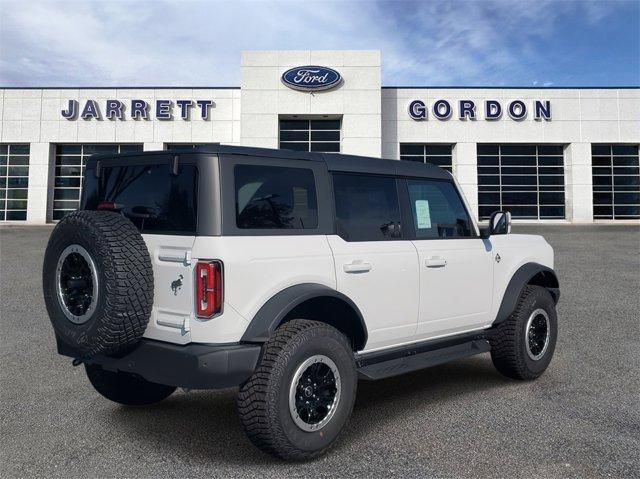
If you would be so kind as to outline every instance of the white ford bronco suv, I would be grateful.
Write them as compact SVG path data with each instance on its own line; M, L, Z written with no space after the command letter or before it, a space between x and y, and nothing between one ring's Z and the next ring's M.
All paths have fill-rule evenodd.
M553 248L540 236L510 234L510 213L496 212L485 230L477 226L453 176L437 166L353 156L226 146L214 146L177 154L167 151L92 157L86 166L80 209L65 216L53 230L44 256L43 292L60 353L73 358L74 365L84 364L89 381L102 396L125 405L149 405L169 397L177 387L196 389L239 387L238 412L245 432L258 448L284 459L307 459L323 453L336 439L352 412L358 379L381 379L489 351L497 370L509 378L528 380L540 376L550 363L556 342L559 287L553 264Z

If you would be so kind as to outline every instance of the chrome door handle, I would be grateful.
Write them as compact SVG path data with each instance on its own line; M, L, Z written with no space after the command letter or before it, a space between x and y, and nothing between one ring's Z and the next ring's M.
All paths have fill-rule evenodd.
M372 265L370 262L362 261L351 261L353 262L343 264L343 268L346 273L363 273L368 272L372 269Z
M431 257L433 258L426 259L425 262L426 267L430 268L434 268L443 267L447 265L447 263L446 259L437 257Z

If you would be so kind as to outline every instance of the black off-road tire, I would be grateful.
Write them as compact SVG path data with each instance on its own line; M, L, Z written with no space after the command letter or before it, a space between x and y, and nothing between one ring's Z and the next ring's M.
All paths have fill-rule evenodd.
M540 376L547 368L553 356L557 338L557 317L555 303L551 295L544 287L528 285L522 291L515 310L506 321L497 326L490 336L491 354L493 364L500 373L512 379L531 380ZM540 358L534 360L529 355L527 351L528 332L526 327L530 316L538 309L543 309L548 316L550 326L547 346Z
M130 373L122 372L115 372L104 370L101 366L97 365L85 364L86 373L89 380L97 392L107 399L120 404L130 406L144 406L154 404L163 400L170 396L176 389L176 387L153 383L146 380L139 376Z
M357 378L353 352L349 342L338 330L321 322L305 320L293 320L282 325L264 346L260 363L251 378L241 386L238 396L238 410L243 429L253 444L265 452L285 460L306 460L320 455L332 446L350 416L356 396ZM331 359L337 367L341 383L341 392L334 414L321 429L311 432L305 431L296 425L289 408L289 393L296 371L304 361L316 355L323 355Z
M100 354L109 355L121 355L133 349L144 333L152 310L154 289L152 263L144 240L134 225L128 219L114 212L78 210L66 215L53 230L46 249L43 268L43 283L44 297L49 316L57 336L67 349L73 351L75 358L86 359ZM73 323L65 314L63 305L58 295L56 266L64 250L71 245L78 245L84 248L94 262L98 281L95 309L82 324Z

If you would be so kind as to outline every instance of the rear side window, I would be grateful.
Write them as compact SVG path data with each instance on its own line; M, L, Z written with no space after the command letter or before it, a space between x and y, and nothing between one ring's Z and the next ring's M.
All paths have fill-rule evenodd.
M335 201L336 221L337 233L344 239L348 241L370 241L389 240L401 238L401 232L400 228L401 220L396 181L394 178L349 174L333 174L333 182Z
M197 172L195 166L180 164L177 175L172 175L168 163L157 165L132 165L112 167L103 167L99 179L92 174L86 175L83 195L84 199L84 208L90 210L105 210L119 212L132 221L141 233L154 234L195 235L197 224Z
M408 180L407 183L411 207L417 239L468 237L472 236L472 228L470 219L454 186L448 182L428 180Z
M314 175L312 170L304 168L297 168L251 165L236 165L234 169L235 188L236 226L242 229L314 229L318 227L318 211L317 198Z

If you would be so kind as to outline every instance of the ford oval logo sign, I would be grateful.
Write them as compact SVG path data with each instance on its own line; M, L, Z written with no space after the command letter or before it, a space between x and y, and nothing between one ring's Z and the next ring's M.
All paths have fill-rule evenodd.
M336 71L330 68L318 66L300 66L288 70L284 72L281 78L283 83L290 88L303 91L318 91L331 89L338 85L342 79L341 75Z

